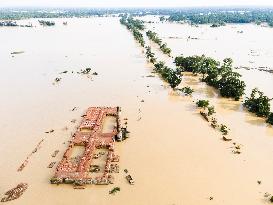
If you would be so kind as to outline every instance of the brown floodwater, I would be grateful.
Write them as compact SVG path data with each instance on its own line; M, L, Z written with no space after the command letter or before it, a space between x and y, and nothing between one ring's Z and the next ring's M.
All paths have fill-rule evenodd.
M52 204L56 205L71 204L94 204L99 205L142 204L175 205L218 204L231 205L246 204L250 205L267 204L264 193L273 193L272 183L273 179L273 129L262 120L246 112L239 103L219 97L217 91L199 82L199 78L186 73L180 86L189 85L196 89L192 97L184 97L172 91L157 77L146 77L151 74L152 68L146 61L142 49L134 40L130 32L118 22L118 18L83 18L81 19L56 19L56 27L12 28L0 28L0 86L1 140L0 149L1 153L0 194L22 182L28 183L29 187L22 197L9 203L19 205L39 204L43 205ZM115 175L115 184L107 186L89 186L84 190L75 190L69 185L50 185L49 180L55 171L46 167L51 162L60 160L71 136L80 122L81 116L89 106L122 106L122 118L128 118L128 126L130 133L130 138L123 142L116 144L116 151L120 156L120 173ZM261 28L250 25L243 26L235 25L220 28L217 32L207 27L195 28L178 24L155 24L146 25L154 27L173 50L175 55L182 53L187 55L213 52L217 58L230 57L230 49L237 46L236 42L257 40L257 30L261 30L259 40L270 41L269 33L273 30L263 32ZM232 142L224 142L219 132L215 131L200 117L193 101L200 98L209 99L216 108L218 122L228 125ZM272 83L270 74L257 71L240 70L249 88L259 86L267 94L273 97L273 92L268 88ZM16 171L42 138L41 148L31 156L28 165L20 172ZM244 65L247 54L234 48L236 52L235 65ZM244 42L243 50L258 49L261 54L267 52L268 44L255 48ZM193 35L207 31L204 40L186 40L188 34ZM123 169L128 169L135 181L135 185L128 185ZM238 155L232 154L233 141L240 144L242 153ZM91 72L97 72L98 76L77 74L81 69L92 68ZM250 30L249 37L241 38L234 26L241 30ZM272 59L268 58L263 64L256 61L258 66L272 66ZM108 191L117 186L122 190L115 195L109 195ZM162 55L157 54L171 65L172 59ZM56 150L61 150L55 159L50 156ZM12 51L24 51L24 53L11 56ZM229 45L229 49L219 47L221 43ZM230 34L234 31L234 40L230 41ZM177 36L182 39L170 39L169 36ZM67 27L62 25L62 21L68 21ZM61 78L59 82L53 82L56 77ZM44 133L53 129L52 133ZM153 50L158 50L153 44ZM261 180L260 186L256 180ZM64 70L69 72L61 74ZM269 55L273 54L269 49Z

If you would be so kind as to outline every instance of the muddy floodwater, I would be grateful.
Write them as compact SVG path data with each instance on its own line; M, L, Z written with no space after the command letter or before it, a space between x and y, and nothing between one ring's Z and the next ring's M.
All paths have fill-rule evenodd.
M102 17L104 18L54 19L56 26L48 27L39 26L34 18L23 22L33 22L34 28L0 28L0 111L1 115L0 124L1 130L0 157L0 196L21 182L29 184L27 191L18 199L7 203L12 205L49 204L56 205L71 204L118 205L124 204L139 205L184 205L211 204L236 205L240 204L257 205L268 204L268 199L264 197L265 193L273 194L273 128L265 124L263 120L245 111L241 103L220 97L217 91L200 82L198 77L186 73L180 86L192 86L195 91L192 97L184 97L173 91L157 76L151 78L152 66L146 62L144 51L134 40L130 32L120 24L118 18ZM120 106L122 110L122 118L128 118L128 128L131 136L125 141L116 143L116 152L120 157L120 173L115 174L115 184L106 186L88 186L83 190L76 190L70 185L52 185L48 182L53 175L56 165L51 169L46 167L53 161L60 161L71 137L81 121L81 117L89 106ZM220 60L226 57L233 57L235 66L273 68L273 47L272 43L273 29L251 25L229 25L214 29L208 26L192 27L188 25L164 23L145 24L147 28L155 30L173 51L173 56L183 55L206 54ZM213 129L199 114L193 101L200 98L209 99L216 109L216 116L219 122L227 125L230 129L231 142L223 142L221 134ZM242 74L247 86L247 94L256 86L273 98L273 74L255 69L249 70L242 68L237 70ZM41 145L31 156L26 166L21 172L16 171L43 138ZM171 64L173 59L161 54L155 44L148 42L159 57ZM124 169L128 169L135 181L135 185L129 185L125 178ZM234 142L241 145L241 154L233 154ZM109 191L115 187L120 187L120 192L110 196ZM91 68L91 73L87 75L77 73L86 68ZM61 150L54 159L51 155L56 150ZM110 118L106 130L111 129L112 124ZM62 21L67 21L68 25L64 26ZM10 53L25 51L16 55ZM99 75L92 75L95 71Z

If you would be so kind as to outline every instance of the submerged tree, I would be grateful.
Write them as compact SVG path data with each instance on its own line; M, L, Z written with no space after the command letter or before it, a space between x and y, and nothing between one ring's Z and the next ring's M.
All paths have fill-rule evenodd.
M157 33L150 30L149 29L146 33L146 34L150 40L151 40L160 46L161 46L162 40L159 38Z
M155 55L151 50L151 47L149 46L144 47L146 48L146 57L149 61L150 62L154 64L155 62L156 64L156 60Z
M228 58L224 59L223 63L221 67L219 62L209 57L203 56L187 56L189 57L180 56L176 57L174 61L177 67L186 71L190 72L202 74L202 80L206 82L209 85L219 89L220 93L223 97L231 97L237 100L244 94L245 87L245 83L240 80L241 75L237 72L233 72L232 67L232 59Z
M166 43L162 44L162 39L159 38L157 33L150 30L149 29L146 33L146 34L150 40L151 40L160 46L161 51L165 54L169 55L169 57L171 53L171 49L167 47L167 44Z
M176 87L181 83L182 79L182 78L181 74L174 70L166 66L165 67L165 63L161 61L158 61L160 62L154 64L154 70L158 73L159 73L162 78L167 82L168 82L171 87L172 88L174 89Z
M163 53L169 55L169 57L171 53L171 49L169 48L168 48L166 43L165 43L161 45L160 48Z
M188 95L192 95L192 94L194 91L191 87L187 86L185 87L184 87L180 89L178 89L182 92L187 96Z
M257 89L259 88L254 88L256 89L253 89L251 94L250 97L247 97L244 103L244 106L251 112L255 113L257 116L262 117L268 117L270 113L270 101L273 100L264 95L265 94Z
M166 78L168 83L170 84L171 88L173 88L173 89L178 86L181 82L182 80L182 76L176 73L174 70L170 69L168 73L168 77Z
M222 124L220 126L220 131L221 131L223 135L227 135L228 133L228 129L226 125Z
M198 100L196 103L197 107L203 108L207 108L209 105L209 101L207 100Z
M214 106L209 106L207 107L208 111L208 116L210 116L214 114L215 113L215 109Z
M145 42L142 33L140 31L145 29L143 21L133 19L132 17L127 17L129 16L125 15L120 19L120 23L126 26L128 30L130 30L132 32L135 39L136 40L140 43L143 48L145 46Z

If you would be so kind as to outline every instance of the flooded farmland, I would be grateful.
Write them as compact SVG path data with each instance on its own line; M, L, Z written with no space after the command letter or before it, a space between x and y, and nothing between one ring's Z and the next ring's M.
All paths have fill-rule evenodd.
M188 85L194 88L195 92L192 97L181 96L170 89L157 75L150 77L153 68L145 59L144 49L134 40L130 32L120 24L118 18L109 17L95 18L52 19L57 23L54 27L40 27L35 19L24 20L33 22L34 28L0 28L0 93L2 97L0 102L1 126L0 191L2 193L20 183L28 183L29 187L22 197L9 203L22 205L35 204L94 204L98 205L137 204L179 205L214 204L233 205L244 204L255 205L268 203L264 196L265 192L273 194L272 182L273 178L273 128L260 119L246 111L239 102L220 97L217 91L201 82L198 77L188 73L184 74L181 87ZM60 161L71 137L81 121L81 117L89 106L120 106L122 110L122 118L128 118L129 139L116 145L116 152L120 157L120 173L115 175L115 184L106 186L88 186L83 190L75 190L69 185L52 185L49 181L55 170L46 167L53 161ZM218 28L211 28L207 26L192 27L188 25L165 23L145 24L147 28L155 30L171 48L174 56L181 55L205 54L220 60L226 57L232 57L236 67L266 67L273 68L273 47L270 43L273 33L273 29L251 25L229 25ZM222 141L220 134L213 129L199 114L193 101L202 98L209 99L215 107L218 120L230 127L231 142ZM257 86L269 97L273 97L272 78L273 74L262 71L242 68L237 70L246 82L248 95L253 88ZM25 159L42 139L39 149L30 157L26 166L21 172L16 171ZM128 169L136 182L133 186L126 181L123 169ZM171 66L173 59L160 54L157 46L151 43L152 49ZM239 155L233 154L234 142L240 145L243 152ZM91 67L91 73L95 72L99 75L85 75L80 71ZM115 186L120 187L120 192L113 196L108 193ZM55 159L51 156L55 149L60 151ZM63 21L67 21L67 26L63 26ZM25 51L19 54L10 54L16 52Z

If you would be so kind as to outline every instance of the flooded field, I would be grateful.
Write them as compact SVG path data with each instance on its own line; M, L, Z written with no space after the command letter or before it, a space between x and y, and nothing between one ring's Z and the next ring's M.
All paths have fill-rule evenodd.
M169 89L157 76L151 77L152 66L146 62L143 50L134 40L130 32L119 23L119 18L53 19L56 23L55 27L40 27L35 20L27 20L37 23L35 28L0 28L0 93L2 97L0 103L1 125L0 195L21 182L28 183L29 187L22 197L9 203L18 205L41 204L93 204L100 205L141 204L176 205L217 204L231 205L246 204L250 205L269 204L263 195L267 192L273 194L272 182L273 178L273 128L265 124L263 119L260 119L242 109L241 103L219 97L217 91L199 82L198 77L186 73L180 86L189 85L195 89L193 98L180 96ZM115 175L115 184L106 186L89 186L84 190L75 190L69 185L51 185L49 181L54 172L55 166L51 169L47 168L48 164L61 159L71 137L81 120L81 116L89 106L120 106L122 110L122 118L128 118L128 128L130 132L130 138L123 142L117 143L116 152L120 157L120 173ZM213 29L208 26L192 27L187 25L163 23L146 24L147 28L154 29L173 50L173 56L180 55L206 54L221 60L226 57L232 57L236 66L273 67L273 46L269 43L273 33L273 29L248 25L231 25ZM230 127L232 142L224 142L220 133L212 129L208 123L201 118L193 101L202 98L209 99L215 106L218 120ZM247 85L247 94L256 86L265 92L269 97L273 97L272 84L272 74L262 71L239 69ZM39 149L31 156L27 165L21 172L16 172L19 167L42 139ZM129 185L125 178L124 169L128 169L135 181L135 185ZM242 153L238 155L231 153L234 148L232 141L241 144ZM110 196L109 191L114 187L120 187L120 192ZM91 74L86 75L79 72L86 68L91 68ZM161 55L170 65L174 59ZM54 159L51 155L56 150L61 150ZM10 54L16 51L25 51L19 54ZM63 26L62 21L67 21L69 25ZM153 50L158 49L152 43ZM99 75L92 75L95 71Z
M150 19L156 23L146 24L147 29L157 32L163 40L172 50L172 55L175 57L181 54L185 56L198 55L204 54L220 61L227 57L234 59L234 67L243 67L236 71L243 75L243 79L247 85L247 90L246 92L248 95L255 86L259 88L263 91L270 97L273 97L273 93L271 89L273 85L272 76L273 78L273 73L268 73L264 71L260 71L257 69L262 69L273 70L273 45L269 43L273 32L273 28L259 26L252 24L228 24L228 25L216 28L211 28L210 25L200 25L197 27L186 24L170 23L162 23L155 17L148 16L141 19L148 21ZM253 76L257 76L254 79Z

